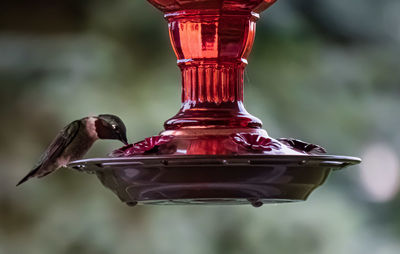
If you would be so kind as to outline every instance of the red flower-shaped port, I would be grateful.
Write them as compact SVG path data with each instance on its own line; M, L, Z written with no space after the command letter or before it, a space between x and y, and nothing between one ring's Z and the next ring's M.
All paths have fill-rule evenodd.
M249 150L258 151L265 151L280 150L281 146L281 144L273 139L264 137L257 134L245 133L238 133L236 134L232 134L231 137L233 141L240 145Z
M299 140L291 138L280 138L279 141L293 149L303 152L311 154L324 154L327 152L326 151L323 147L313 144L304 142L304 141Z
M110 155L112 157L127 157L135 155L140 155L152 153L157 153L160 146L164 144L168 143L172 140L174 136L153 136L145 139L136 143L125 146L119 149L113 151Z

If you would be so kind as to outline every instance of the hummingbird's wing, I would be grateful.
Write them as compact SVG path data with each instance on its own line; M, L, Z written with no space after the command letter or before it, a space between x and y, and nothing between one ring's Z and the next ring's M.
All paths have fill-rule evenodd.
M59 167L58 165L54 167L54 165L60 157L63 152L74 139L82 126L81 120L76 120L71 123L65 127L59 133L47 149L42 155L39 161L36 165L17 185L17 186L28 180L30 178L35 176L42 177L52 172Z
M74 121L68 125L61 131L59 133L42 156L38 163L38 165L44 165L47 161L50 162L54 162L60 157L63 152L74 139L78 133L82 125L81 120L78 120Z

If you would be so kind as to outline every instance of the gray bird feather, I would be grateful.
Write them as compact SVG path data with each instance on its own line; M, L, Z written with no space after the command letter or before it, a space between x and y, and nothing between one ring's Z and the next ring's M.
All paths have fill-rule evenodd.
M38 162L35 166L22 180L18 182L17 186L28 180L30 178L34 176L42 177L52 172L57 169L59 165L54 165L57 161L57 160L71 143L75 138L78 135L79 131L83 124L82 125L82 119L74 121L65 127L61 130L47 149L42 155Z

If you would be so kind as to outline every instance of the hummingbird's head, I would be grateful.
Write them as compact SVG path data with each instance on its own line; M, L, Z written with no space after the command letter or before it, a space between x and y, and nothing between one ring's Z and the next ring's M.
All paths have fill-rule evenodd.
M128 143L126 135L126 128L124 124L121 119L117 116L109 114L103 114L98 116L96 121L95 122L96 129L97 135L100 139L112 139L119 140L125 144L126 146Z

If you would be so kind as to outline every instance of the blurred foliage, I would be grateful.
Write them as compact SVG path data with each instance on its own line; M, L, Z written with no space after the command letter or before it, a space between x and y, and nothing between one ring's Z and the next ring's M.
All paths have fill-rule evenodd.
M327 183L304 203L281 205L266 205L258 209L250 207L126 207L109 191L103 188L95 177L68 170L62 170L42 180L34 180L16 189L15 184L30 168L55 135L66 123L90 114L117 113L127 124L130 141L137 141L160 132L164 121L179 109L180 77L161 13L144 1L119 0L113 1L13 1L3 0L0 10L0 114L4 116L0 129L0 253L76 253L251 253L360 253L395 254L400 252L400 199L398 194L385 202L372 202L359 180L359 168L355 167L334 174ZM246 108L262 120L272 137L295 137L323 145L332 154L345 154L361 156L364 150L377 143L384 144L400 155L400 3L396 0L356 0L344 2L332 0L281 1L262 14L258 26L255 44L246 73ZM103 156L121 144L111 141L96 143L88 157Z

